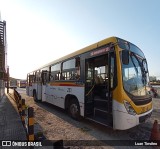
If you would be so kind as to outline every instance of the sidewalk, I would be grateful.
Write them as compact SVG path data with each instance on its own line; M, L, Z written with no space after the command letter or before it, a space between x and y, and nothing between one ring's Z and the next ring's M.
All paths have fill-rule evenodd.
M12 99L9 100L7 96L4 94L5 95L0 98L0 141L6 140L9 141L17 140L18 141L27 141L25 130L23 127L20 117L13 105L14 104L14 100L12 103Z

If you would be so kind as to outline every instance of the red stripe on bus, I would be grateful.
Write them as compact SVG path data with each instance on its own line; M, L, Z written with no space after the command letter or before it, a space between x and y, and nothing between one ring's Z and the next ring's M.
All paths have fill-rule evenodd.
M78 86L80 85L72 84L59 84L59 86Z
M69 84L66 83L62 84L64 83L60 84L54 83L56 84L49 84L52 86L73 86L80 87L84 87L84 85L75 84L71 84L67 83Z

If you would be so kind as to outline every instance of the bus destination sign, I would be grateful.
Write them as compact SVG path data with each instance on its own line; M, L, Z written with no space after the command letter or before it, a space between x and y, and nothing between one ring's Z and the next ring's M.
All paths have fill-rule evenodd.
M106 48L101 49L91 52L91 56L93 56L107 52L110 50L110 47L106 47Z

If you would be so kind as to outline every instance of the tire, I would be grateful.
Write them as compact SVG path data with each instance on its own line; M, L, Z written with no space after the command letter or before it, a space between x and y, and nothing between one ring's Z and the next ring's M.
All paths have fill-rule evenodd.
M70 102L68 112L69 110L69 114L73 119L78 120L80 119L80 107L78 101L75 99L74 99Z

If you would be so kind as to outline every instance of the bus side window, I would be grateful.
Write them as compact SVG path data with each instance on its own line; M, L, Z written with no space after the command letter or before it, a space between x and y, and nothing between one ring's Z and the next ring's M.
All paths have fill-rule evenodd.
M36 76L36 82L41 82L41 72L39 71L37 71Z
M42 84L45 85L45 74L42 70L42 77L41 75L42 79Z
M35 77L34 75L29 75L29 86L32 86L32 83L35 81L33 81Z
M41 80L42 78L42 84L45 85L48 81L49 83L49 72L47 71L42 71L42 75Z
M54 79L53 73L51 71L50 76L50 81L53 81Z
M51 71L50 80L52 81L56 80L60 80L60 73L61 67L61 63L57 63L59 64L56 64L52 66L51 67Z
M60 80L60 72L59 72L55 74L55 80Z
M36 81L36 72L33 73L32 83L35 83Z
M115 53L111 53L110 57L111 56L110 64L111 62L110 78L111 76L110 81L111 81L110 84L111 89L113 89L116 84L116 79L115 74L116 76L115 72L116 68L115 67Z
M79 80L80 78L80 58L78 58L80 57L76 58L76 80Z
M79 80L80 78L80 58L78 57L79 58L74 58L67 61L63 62L62 71L62 79L67 80Z

